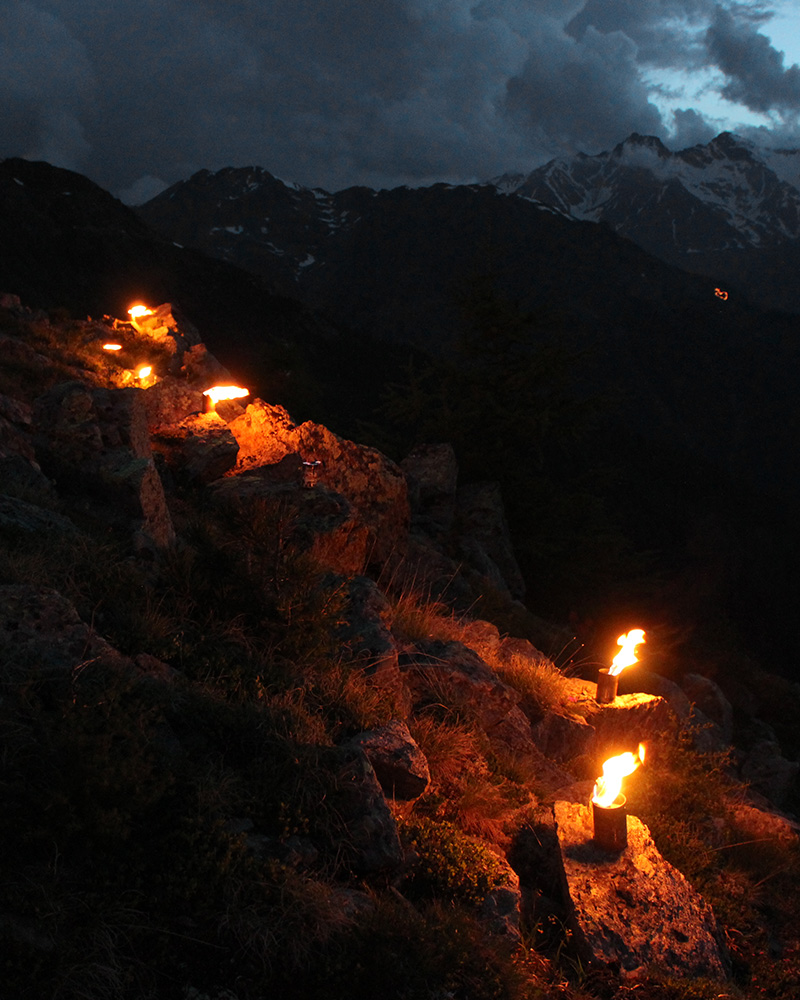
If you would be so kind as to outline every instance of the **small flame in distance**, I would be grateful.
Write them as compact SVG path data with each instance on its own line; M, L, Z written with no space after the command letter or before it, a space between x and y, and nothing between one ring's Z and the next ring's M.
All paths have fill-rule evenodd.
M118 351L122 349L122 345L114 343L107 343L103 345L103 350L110 351Z
M137 373L137 377L141 380L145 379L151 374L152 370L152 366L143 366L138 369Z
M250 394L248 389L232 385L225 386L215 386L205 390L203 394L208 397L212 405L216 405L219 401L244 397Z
M602 807L608 807L612 805L620 793L623 778L631 774L644 762L645 754L645 744L639 744L637 756L629 752L607 759L602 766L603 774L595 782L592 798L592 802Z
M623 669L637 662L636 647L640 644L645 643L645 632L641 629L634 629L625 634L621 635L616 642L622 647L613 659L609 672L609 676L615 676L621 673Z
M721 288L715 288L715 296L723 300L728 300L728 292L720 289Z

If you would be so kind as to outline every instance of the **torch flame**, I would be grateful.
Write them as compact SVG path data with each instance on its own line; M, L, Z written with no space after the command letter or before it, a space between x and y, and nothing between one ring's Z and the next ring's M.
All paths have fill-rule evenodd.
M107 351L118 351L122 349L122 345L114 343L107 343L103 345L103 349Z
M208 397L213 406L221 400L239 398L249 395L248 389L232 385L215 386L205 390L203 394Z
M622 647L613 659L609 672L609 676L615 676L621 673L623 669L637 662L636 647L645 642L645 632L641 629L634 629L625 634L621 635L616 642Z
M128 309L128 312L134 322L139 318L146 315L152 315L154 311L143 305L137 304Z
M631 774L644 762L645 754L645 744L639 744L637 756L629 752L607 759L602 766L603 773L595 782L592 798L593 802L602 807L610 807L621 792L623 778Z
M145 379L151 374L152 370L152 366L143 366L138 369L137 373L137 377L141 380Z

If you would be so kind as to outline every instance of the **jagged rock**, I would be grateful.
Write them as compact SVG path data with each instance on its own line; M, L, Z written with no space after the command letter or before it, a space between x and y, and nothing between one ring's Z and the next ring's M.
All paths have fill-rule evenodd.
M800 822L768 808L761 808L748 802L733 801L729 803L729 821L731 826L737 833L737 839L758 841L769 840L785 845L797 845L800 838Z
M416 508L439 500L443 497L455 497L457 485L458 467L454 449L450 443L428 444L417 446L401 463L401 467L408 481L409 487L409 497L412 507Z
M502 642L498 628L492 623L479 619L466 621L461 632L461 641L481 657L494 656L498 655Z
M188 418L205 412L206 401L201 388L189 383L183 378L173 375L167 375L143 391L149 430L155 432L162 428L181 424Z
M441 601L458 609L466 610L474 605L477 593L462 575L462 565L444 553L439 545L426 535L412 529L408 535L403 552L395 552L390 556L385 569L397 589L417 592L425 595L434 601Z
M516 706L505 716L493 725L487 726L485 730L493 747L499 747L518 756L530 756L536 753L536 742L529 719L520 707Z
M32 412L30 406L23 402L4 395L0 394L0 458L18 455L35 465L35 454L30 429L32 418Z
M639 742L646 742L653 737L676 732L677 726L676 721L665 699L656 696L640 693L619 696L610 704L601 706L591 715L590 724L595 733L592 747L600 750L607 756L628 750L634 750Z
M741 778L775 805L780 806L785 802L796 783L800 767L800 763L788 760L782 756L780 746L775 742L763 740L754 744L750 749L740 767Z
M127 662L119 652L81 620L73 604L56 591L46 587L19 584L0 586L0 649L5 665L12 663L22 667L32 666L46 670L62 671L67 674L87 660L100 660L103 664L119 666Z
M478 483L461 487L457 494L457 521L460 533L464 538L462 550L469 560L482 575L492 575L492 565L496 568L503 583L513 598L521 599L525 593L525 584L514 554L499 486L495 483Z
M60 383L38 398L34 404L37 454L45 467L53 476L103 500L103 515L115 521L125 514L133 517L136 543L146 548L153 544L159 548L171 545L175 536L162 484L152 458L142 391L134 388L122 389L91 388L79 382Z
M405 801L414 800L423 794L430 782L430 774L426 758L411 735L405 721L393 720L386 725L357 735L348 742L363 749L386 796Z
M690 718L692 710L690 702L683 690L677 683L638 665L631 669L623 671L619 678L618 689L620 694L639 692L655 695L665 699L681 724L686 724Z
M481 915L493 932L509 938L516 944L521 942L520 924L521 920L521 894L519 878L514 870L504 859L497 858L502 867L502 884L490 889L481 906Z
M390 693L398 710L406 717L410 710L410 694L399 669L397 643L387 623L389 612L389 603L386 597L369 577L356 576L347 583L347 602L343 612L343 622L339 629L339 634L358 660L364 659L365 673L376 686Z
M164 456L170 468L181 471L188 479L203 483L209 483L223 476L234 467L238 453L238 444L223 420L215 412L187 417L181 424L162 428L153 435L152 447Z
M341 761L337 774L337 789L333 805L347 828L348 840L342 847L354 871L362 875L376 874L399 867L404 859L396 822L388 805L373 768L363 750L358 747L344 747L340 749Z
M244 414L228 424L240 447L236 470L242 471L279 462L286 454L297 453L306 461L319 461L318 480L321 485L344 496L359 513L361 521L369 530L369 562L381 565L395 552L402 552L406 543L409 521L409 508L405 478L398 466L376 450L340 438L322 425L307 422L297 426L282 407L270 405L257 398L247 408Z
M636 817L628 816L628 847L620 853L609 853L593 844L591 809L579 803L557 801L553 809L559 846L564 888L570 905L573 928L579 947L590 961L619 965L623 976L643 975L652 964L667 974L682 978L701 977L723 980L730 973L719 927L710 907L673 866L660 855L646 826Z
M283 543L309 556L322 567L346 576L356 575L362 572L368 560L372 533L361 520L358 512L345 497L325 489L303 490L290 481L275 482L272 476L274 465L247 473L226 477L211 484L213 503L240 513L266 503L283 521ZM297 466L293 455L292 468Z
M501 680L476 653L459 642L431 640L418 642L415 651L399 655L399 666L417 702L433 697L439 701L443 690L454 704L469 704L475 711L483 728L491 728L508 716L521 699L519 693Z
M13 497L0 495L0 527L28 534L46 533L50 534L77 535L78 531L75 525L67 518L61 515Z
M412 514L412 523L431 537L441 541L452 531L455 518L455 501L458 473L458 468L455 453L450 444L418 445L401 463L401 468L406 477Z
M697 673L689 673L682 678L681 686L690 703L694 705L709 719L719 727L721 737L727 744L731 741L733 733L733 708L718 685L711 679Z
M584 718L560 715L555 713L549 713L532 727L533 739L541 751L549 758L560 763L565 763L589 752L594 744L596 735L594 728Z
M45 507L52 508L58 506L58 497L52 483L41 471L37 463L29 461L18 453L0 458L0 492Z
M171 303L164 303L151 310L149 314L137 318L132 324L139 335L148 339L154 344L171 354L180 354L194 346L200 344L199 330Z

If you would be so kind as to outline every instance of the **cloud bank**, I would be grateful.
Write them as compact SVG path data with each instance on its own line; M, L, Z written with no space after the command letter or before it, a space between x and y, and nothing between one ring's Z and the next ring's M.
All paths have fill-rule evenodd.
M257 164L283 178L334 190L356 183L381 186L481 179L509 170L528 170L554 156L581 150L590 154L611 147L633 131L657 135L675 148L706 140L720 129L690 102L665 114L648 72L714 70L721 98L762 115L787 141L800 139L800 66L789 66L760 29L770 21L768 4L683 0L369 0L81 0L0 0L0 156L39 158L83 172L127 200L139 201L202 168Z

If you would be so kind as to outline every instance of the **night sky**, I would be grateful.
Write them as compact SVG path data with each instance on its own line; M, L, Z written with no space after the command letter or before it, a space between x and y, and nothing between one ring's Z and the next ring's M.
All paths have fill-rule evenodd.
M483 180L507 171L527 171L557 155L607 150L634 131L657 135L673 150L707 141L725 128L773 147L800 147L800 4L795 0L741 2L693 0L0 0L0 157L23 156L78 170L130 203L140 202L202 168L260 165L285 180L335 190L358 183L375 187Z

